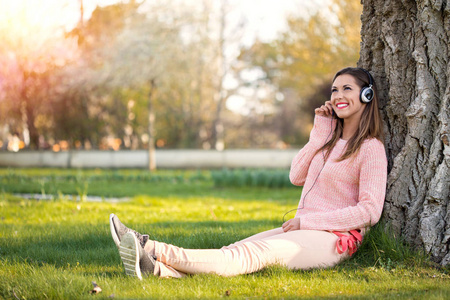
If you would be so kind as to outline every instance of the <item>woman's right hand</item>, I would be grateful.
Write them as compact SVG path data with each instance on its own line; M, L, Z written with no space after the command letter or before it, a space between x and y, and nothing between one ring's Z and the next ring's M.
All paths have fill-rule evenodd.
M315 109L315 114L320 116L329 117L333 117L333 109L331 103L331 101L326 101L324 105L320 106L320 107Z
M297 230L301 229L300 228L300 219L298 218L293 218L283 223L282 226L283 231L286 232Z

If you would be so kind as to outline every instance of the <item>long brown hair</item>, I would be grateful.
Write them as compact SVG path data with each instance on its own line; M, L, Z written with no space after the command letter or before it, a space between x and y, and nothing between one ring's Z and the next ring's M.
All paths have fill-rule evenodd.
M362 144L366 139L375 138L384 143L384 138L381 115L380 116L376 84L374 79L372 77L372 88L374 92L374 97L365 107L361 116L358 128L352 137L348 140L346 150L337 161L341 161L346 159L359 152ZM355 79L357 84L361 88L369 86L370 80L369 76L364 69L348 67L338 71L334 77L332 83L339 76L345 74L351 75ZM337 117L337 124L331 139L324 146L319 149L316 153L326 150L325 160L327 160L331 151L341 137L343 132L344 120Z

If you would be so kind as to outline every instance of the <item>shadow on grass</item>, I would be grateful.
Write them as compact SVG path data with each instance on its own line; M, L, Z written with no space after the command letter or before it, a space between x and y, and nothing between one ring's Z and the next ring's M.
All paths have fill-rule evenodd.
M19 228L12 225L1 225L2 230L7 234L0 238L0 255L2 260L25 262L38 265L49 264L58 268L78 265L113 266L120 264L120 260L117 249L111 237L109 224L98 226L88 226L82 224L78 226L47 223L43 225L24 225ZM272 220L252 220L239 222L208 221L200 222L164 222L148 224L142 224L134 229L149 234L150 238L182 247L187 248L209 249L221 247L237 241L259 232L276 227Z

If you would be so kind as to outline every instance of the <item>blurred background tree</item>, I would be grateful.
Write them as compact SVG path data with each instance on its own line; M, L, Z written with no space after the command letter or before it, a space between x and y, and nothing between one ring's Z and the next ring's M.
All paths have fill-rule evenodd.
M55 101L60 84L59 80L60 72L68 62L75 49L74 45L67 41L50 36L39 28L21 27L13 27L3 21L0 25L0 35L2 39L0 47L0 134L2 147L8 149L8 143L16 138L21 141L18 145L10 146L9 150L18 151L17 147L35 149L46 147L46 141L52 138L52 131L54 127L59 125L54 118L54 111L51 103Z
M355 65L359 58L360 25L361 6L359 1L334 0L330 2L319 1L305 12L293 13L287 17L287 28L271 41L254 40L250 45L242 42L247 26L245 15L237 10L234 1L118 1L114 4L98 7L87 17L82 0L78 7L79 22L62 36L52 35L47 37L35 28L18 25L11 31L12 21L0 23L2 42L0 49L0 132L1 146L5 149L12 145L12 139L22 141L18 148L63 150L72 149L115 149L190 148L212 149L237 148L281 148L299 146L305 142L312 125L313 109L327 99L331 78L338 69L350 65Z
M264 84L273 86L271 98L272 104L276 108L270 127L277 130L277 140L290 145L297 145L305 143L310 131L315 108L319 106L329 99L332 76L340 69L349 66L354 66L359 58L359 33L361 26L360 17L362 9L359 1L353 1L333 0L328 9L321 8L305 17L293 16L288 17L288 30L280 35L278 39L268 43L264 43L257 41L249 48L243 49L239 57L243 64L238 73L242 74L242 70L253 69L259 71L259 77L251 84L256 85Z

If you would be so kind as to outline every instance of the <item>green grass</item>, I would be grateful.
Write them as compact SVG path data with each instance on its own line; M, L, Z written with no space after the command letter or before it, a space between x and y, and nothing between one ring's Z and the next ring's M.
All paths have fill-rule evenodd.
M240 170L232 170L224 169L222 170L216 170L211 172L211 176L215 187L260 187L277 188L296 187L290 183L288 170L246 170L248 169Z
M241 298L256 299L277 298L292 299L296 298L393 299L447 299L450 294L450 270L439 268L427 260L423 254L413 251L391 236L385 226L378 225L367 234L361 249L348 261L332 269L301 271L290 271L282 267L273 266L256 273L228 278L211 275L197 275L175 280L150 277L140 281L124 275L119 256L109 232L108 216L112 212L116 212L123 222L136 230L150 234L151 238L189 248L217 248L261 231L280 226L285 212L296 207L301 190L290 188L277 189L242 187L216 188L208 171L157 171L158 180L152 183L147 172L136 170L111 171L89 170L22 169L16 170L0 169L1 182L0 209L0 298L11 299L119 299L156 298L161 299L188 298ZM55 189L61 194L70 194L77 181L70 176L89 179L88 194L107 196L130 196L130 201L117 203L102 202L98 203L62 200L47 201L25 200L11 193L39 192L39 181L55 178L43 184L46 190ZM91 295L93 280L104 290L100 294Z
M288 171L272 170L244 170L232 171L228 170L214 171L195 171L164 170L153 173L143 170L107 170L93 169L85 170L63 169L0 169L0 192L7 193L30 193L52 195L56 199L61 198L62 194L78 196L85 195L107 197L130 197L139 195L189 197L198 196L202 197L206 196L239 199L263 198L268 194L273 199L282 201L286 200L298 200L300 192L298 188L279 188L274 192L271 185L282 180L283 175L288 181ZM243 174L256 175L257 180L249 181L245 184L238 184L236 178L240 179ZM221 175L226 179L221 181L216 178Z

